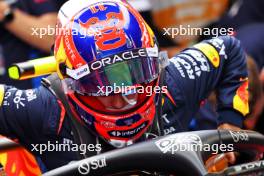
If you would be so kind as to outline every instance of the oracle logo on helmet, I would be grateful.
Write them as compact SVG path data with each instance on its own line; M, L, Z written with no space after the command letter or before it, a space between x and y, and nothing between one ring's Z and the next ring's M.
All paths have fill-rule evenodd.
M138 49L140 50L132 51L127 51L120 54L118 54L98 60L90 64L89 65L90 70L92 70L94 71L106 66L114 64L120 62L127 61L133 59L145 57L147 57L147 53L145 49Z

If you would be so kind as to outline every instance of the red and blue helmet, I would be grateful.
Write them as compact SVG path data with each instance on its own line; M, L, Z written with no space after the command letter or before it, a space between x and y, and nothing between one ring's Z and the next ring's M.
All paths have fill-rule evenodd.
M70 103L75 111L78 120L97 135L116 147L120 147L131 144L142 136L152 124L155 114L155 93L147 94L144 88L158 86L158 78L160 70L159 53L154 34L139 13L128 4L120 0L71 0L62 6L59 12L58 25L55 46L55 56L57 60L58 73L62 81Z

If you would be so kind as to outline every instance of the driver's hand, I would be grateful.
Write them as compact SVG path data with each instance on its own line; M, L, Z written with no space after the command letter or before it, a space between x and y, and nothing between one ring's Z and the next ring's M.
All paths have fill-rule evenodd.
M10 7L9 6L6 2L2 1L0 1L0 23L4 18L6 11L8 11Z
M238 127L227 123L223 123L225 124L220 124L222 125L218 126L218 129L227 130L231 130L238 131L242 129ZM234 152L228 152L230 153L226 153L225 156L228 161L228 163L233 164L235 164L236 160L236 153Z

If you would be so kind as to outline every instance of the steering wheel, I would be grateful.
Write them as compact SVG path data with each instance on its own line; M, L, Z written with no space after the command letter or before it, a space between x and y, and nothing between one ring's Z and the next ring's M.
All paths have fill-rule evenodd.
M262 134L252 131L246 131L208 130L200 131L179 133L158 138L154 140L143 142L124 148L111 151L85 159L63 166L45 173L44 176L88 175L95 176L112 175L120 173L127 173L133 171L146 171L151 173L160 172L173 175L173 174L191 176L222 176L245 175L248 173L264 172L264 161L258 161L229 167L222 172L214 173L208 173L204 163L208 158L212 156L213 151L195 150L189 150L183 151L175 150L175 148L181 144L203 145L206 144L211 145L215 144L219 145L223 144L228 145L232 144L234 151L241 153L248 156L253 156L257 153L264 153L264 137Z

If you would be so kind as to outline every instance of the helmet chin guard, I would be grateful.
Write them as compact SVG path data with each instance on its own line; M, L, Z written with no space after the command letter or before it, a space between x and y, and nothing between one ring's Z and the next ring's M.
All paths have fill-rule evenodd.
M129 110L126 114L122 113L115 115L103 114L96 111L92 109L90 109L88 105L80 99L80 96L73 94L68 94L70 101L77 111L81 121L83 121L89 130L94 134L100 137L107 142L115 147L123 147L132 144L142 136L148 129L152 124L155 114L156 110L155 105L155 93L144 102L135 109L132 109L130 113Z

